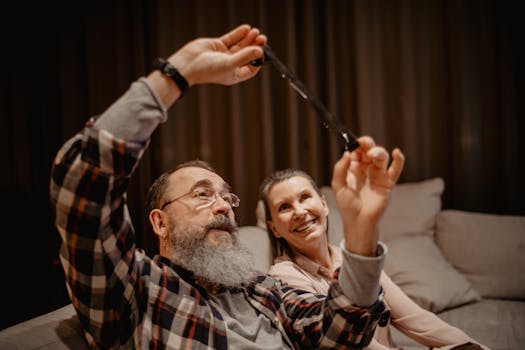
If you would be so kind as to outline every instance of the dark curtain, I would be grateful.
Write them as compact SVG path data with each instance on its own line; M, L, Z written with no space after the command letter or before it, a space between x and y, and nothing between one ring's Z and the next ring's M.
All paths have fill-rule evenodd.
M7 297L3 309L15 311L2 313L2 327L42 313L68 302L58 258L59 237L53 227L48 197L49 168L57 149L93 115L102 113L137 78L148 73L153 57L167 55L197 36L218 36L243 22L258 26L267 36L274 51L345 126L358 135L367 134L389 149L400 147L408 159L400 182L417 181L437 176L445 178L444 208L503 214L525 214L523 177L524 131L523 104L519 96L523 88L519 55L518 11L516 5L506 1L428 0L284 1L198 0L194 1L85 1L69 8L53 4L15 5L13 10L2 12L3 72L0 101L2 153L5 164L0 183L4 204L4 253L2 259ZM330 183L332 168L342 149L335 135L321 124L319 115L268 65L256 78L233 87L213 85L194 87L170 112L170 119L158 129L131 183L128 200L140 247L153 254L155 250L144 214L144 200L148 186L158 175L180 162L196 158L207 160L231 183L242 202L237 214L240 225L254 224L258 186L262 179L276 168L293 167L308 171L322 186Z

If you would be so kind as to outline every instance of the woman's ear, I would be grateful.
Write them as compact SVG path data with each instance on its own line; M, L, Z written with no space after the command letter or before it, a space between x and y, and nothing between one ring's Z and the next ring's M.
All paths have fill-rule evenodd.
M328 216L329 212L329 207L326 199L324 195L325 194L321 195L321 199L323 204L323 206L325 210L324 215L327 216Z
M165 238L168 234L169 225L167 223L167 218L165 214L162 210L158 209L154 209L150 212L149 217L149 219L152 226L153 232L161 238Z
M275 237L277 238L281 238L281 235L276 231L275 226L271 220L269 220L265 223L267 223L267 226Z

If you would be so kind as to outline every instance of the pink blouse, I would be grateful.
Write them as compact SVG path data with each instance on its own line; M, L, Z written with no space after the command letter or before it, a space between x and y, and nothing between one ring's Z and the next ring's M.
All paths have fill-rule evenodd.
M386 327L377 327L373 340L366 349L397 349L390 334L390 324L400 331L419 343L431 347L438 347L462 344L468 342L478 343L459 329L450 325L443 321L433 313L422 308L409 298L383 271L380 280L382 286L385 292L385 301L391 310L391 319ZM276 258L268 274L275 278L283 281L294 287L322 294L327 294L334 273L323 266L301 254L296 255L294 261L285 253L283 256ZM332 245L329 246L333 266L337 267L342 265L342 253L339 247Z

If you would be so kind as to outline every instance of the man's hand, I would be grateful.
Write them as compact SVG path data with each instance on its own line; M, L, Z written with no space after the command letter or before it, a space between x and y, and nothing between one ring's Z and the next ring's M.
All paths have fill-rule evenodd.
M213 83L225 85L232 85L246 80L256 75L260 68L251 65L250 61L261 58L264 54L262 48L266 43L266 37L257 29L244 24L218 38L199 38L188 43L175 53L168 59L186 79L190 85L209 83Z
M375 255L378 238L377 224L387 205L390 194L402 171L404 164L404 157L400 150L396 148L392 151L393 163L388 167L389 155L383 147L376 146L372 138L365 136L358 139L360 147L351 153L346 151L334 167L332 182L332 188L334 192L339 210L342 215L346 247L350 251L362 255L371 256Z
M186 80L190 86L197 84L212 83L226 85L232 85L246 80L256 75L261 67L255 67L249 62L264 57L263 47L266 43L266 36L262 35L257 28L253 28L248 25L244 24L218 38L199 38L191 41L170 56L168 60ZM165 107L169 109L181 94L179 88L171 79L165 76L160 71L156 70L148 75L147 79L150 86L160 98Z

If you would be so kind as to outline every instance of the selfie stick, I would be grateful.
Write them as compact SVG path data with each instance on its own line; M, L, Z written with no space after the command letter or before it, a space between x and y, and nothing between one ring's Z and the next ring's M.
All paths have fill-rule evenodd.
M287 80L290 86L299 93L301 97L309 102L319 114L322 118L323 125L327 128L333 129L337 136L341 138L345 146L345 150L352 151L359 147L359 144L355 136L342 125L334 115L330 113L323 103L315 96L311 94L301 81L293 74L287 66L283 64L275 54L269 45L265 45L263 48L264 52L264 60L261 59L253 61L250 63L255 66L259 66L269 61L281 75L282 78Z

